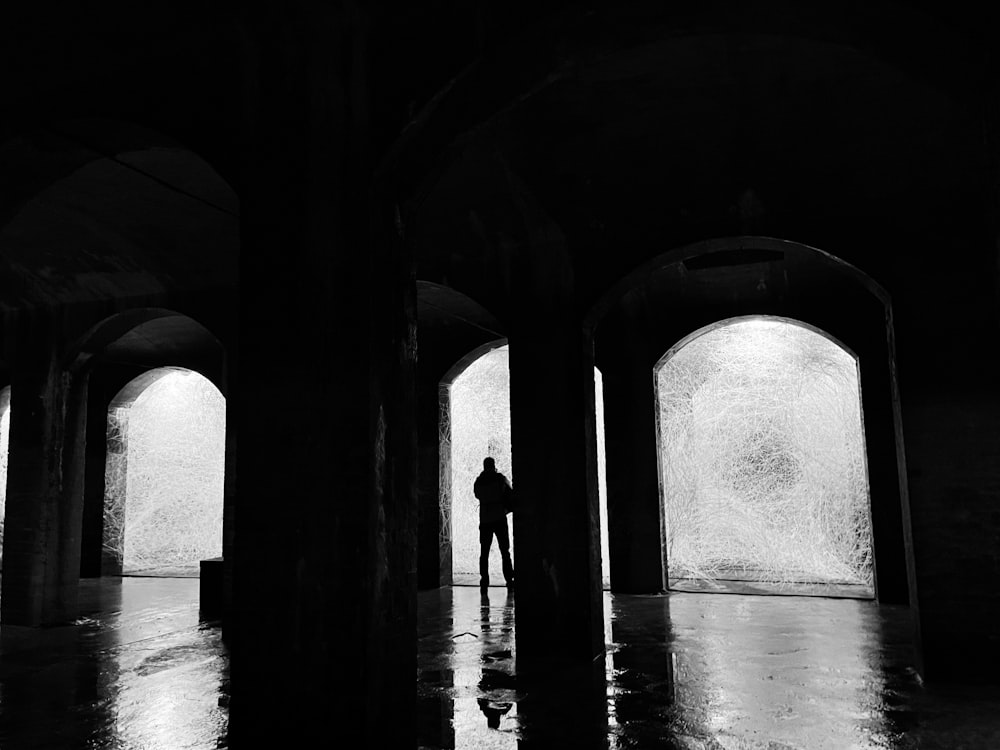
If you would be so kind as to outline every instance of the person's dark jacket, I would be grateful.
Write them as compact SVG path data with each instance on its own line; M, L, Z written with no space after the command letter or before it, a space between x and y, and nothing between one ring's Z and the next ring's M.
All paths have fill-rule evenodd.
M479 513L480 523L493 523L504 519L507 511L508 494L512 492L510 483L504 475L500 472L484 470L476 479L474 485L474 494L479 500Z

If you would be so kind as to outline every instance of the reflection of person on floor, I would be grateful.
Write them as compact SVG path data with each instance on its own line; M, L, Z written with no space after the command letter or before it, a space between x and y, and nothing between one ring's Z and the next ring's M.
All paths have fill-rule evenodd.
M509 712L513 704L509 702L498 702L492 701L486 698L478 698L477 702L482 712L487 718L487 725L491 728L499 728L501 716Z
M494 459L487 456L483 461L484 469L474 482L474 495L479 500L480 542L481 548L480 561L481 587L489 586L489 555L493 536L496 536L502 559L503 574L509 587L513 585L514 575L510 554L510 546L506 515L510 510L512 491L510 483L502 473L496 471Z

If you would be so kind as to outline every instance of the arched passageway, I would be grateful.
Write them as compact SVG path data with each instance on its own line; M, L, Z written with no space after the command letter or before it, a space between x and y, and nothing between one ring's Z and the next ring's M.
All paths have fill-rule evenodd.
M774 317L754 316L723 321L695 332L668 351L655 368L657 399L657 430L670 588L702 590L745 590L746 581L770 591L870 597L874 595L872 528L857 358L847 349L823 334L796 321Z
M225 398L210 380L193 371L173 367L153 369L129 382L112 401L108 409L104 515L104 555L114 558L123 574L170 575L197 576L199 560L221 556L225 462Z
M440 413L441 499L443 532L451 540L453 581L457 584L475 585L479 579L479 563L478 505L471 489L482 468L483 459L488 456L495 458L497 470L507 476L516 486L511 449L511 425L509 348L505 343L495 342L464 359L442 380ZM595 390L598 469L601 521L602 577L605 588L609 583L609 563L605 482L603 392L600 371L595 368ZM492 583L504 581L495 540L491 547L489 576Z
M908 495L899 404L892 303L886 291L861 270L821 250L785 240L746 236L711 240L672 250L636 269L595 305L589 320L595 331L595 360L603 371L607 416L608 491L613 589L625 593L650 593L679 585L667 553L667 520L663 500L663 461L656 442L657 394L654 373L668 351L725 321L765 316L801 323L799 331L821 333L824 341L840 344L849 351L848 366L859 384L852 387L856 399L863 396L863 453L868 490L874 595L882 603L915 603L908 524Z

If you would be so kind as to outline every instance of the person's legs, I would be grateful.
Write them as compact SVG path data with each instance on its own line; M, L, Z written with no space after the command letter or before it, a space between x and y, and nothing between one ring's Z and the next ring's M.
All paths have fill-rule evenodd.
M481 549L479 565L481 578L480 581L480 586L489 586L489 554L492 542L493 533L493 529L491 524L480 523L480 545Z
M514 578L514 573L510 553L510 548L509 535L506 518L497 522L496 527L496 535L502 559L502 564L503 574L507 583L512 585Z

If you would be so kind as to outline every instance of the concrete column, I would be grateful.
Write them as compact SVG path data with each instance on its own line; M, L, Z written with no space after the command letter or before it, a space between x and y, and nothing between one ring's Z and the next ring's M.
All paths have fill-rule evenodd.
M238 440L235 529L234 608L228 637L232 648L229 740L235 746L325 746L340 732L362 737L368 747L407 747L415 737L416 611L416 504L414 431L409 416L415 348L412 267L394 244L391 205L373 209L367 158L366 20L360 7L295 2L246 14L246 164L241 186L240 363L239 393L229 426Z
M645 360L642 350L617 351L617 355L603 367L605 410L605 439L611 590L622 593L655 593L666 589L664 578L665 564L662 531L662 502L659 489L656 430L656 401L652 368Z
M82 519L87 387L87 374L70 375L59 371L52 342L38 338L52 348L23 353L12 376L11 423L0 622L11 625L41 626L68 622L76 617Z
M237 432L235 425L239 395L236 374L236 355L230 354L227 358L227 369L225 455L223 522L223 588L222 617L224 638L228 639L230 626L234 615L234 594L235 540L237 499Z
M83 538L81 552L80 577L98 577L102 575L103 516L104 482L107 454L107 408L109 400L107 381L94 373L89 379L86 436L86 451L82 529Z
M926 336L927 340L947 342L948 350L930 356L923 342L904 351L902 400L913 544L913 566L919 600L915 609L921 651L921 672L927 682L997 683L1000 664L1000 525L998 480L1000 461L1000 404L995 385L1000 374L989 347L983 347L987 332L954 315L944 320L950 338ZM976 281L970 278L953 281L956 289L972 288Z
M549 660L588 663L603 652L603 633L598 501L594 452L587 444L595 440L593 361L586 353L580 327L569 320L552 320L559 312L549 307L510 337L512 445L517 505L513 518L515 556L517 657L519 674L544 669Z
M89 371L63 373L62 378L65 394L65 430L62 451L61 484L58 495L59 499L55 565L49 567L47 581L46 621L52 623L67 623L78 617L78 592L79 586L85 477Z
M440 498L439 385L433 377L420 372L417 397L417 422L419 453L418 470L418 589L429 589L451 584L451 560L450 545L442 546L442 512Z

